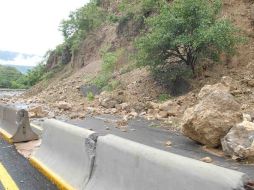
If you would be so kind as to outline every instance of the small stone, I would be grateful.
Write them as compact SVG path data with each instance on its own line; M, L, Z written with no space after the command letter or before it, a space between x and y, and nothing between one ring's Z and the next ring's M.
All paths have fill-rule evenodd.
M121 109L125 110L128 109L129 109L129 104L127 103L122 103L121 105L120 103Z
M106 127L106 130L110 130L110 128L108 127Z
M85 114L81 114L81 112L78 116L79 119L81 119L85 118Z
M167 141L165 144L165 146L169 147L173 144L172 143L171 141Z
M209 157L205 157L199 160L206 163L212 163L214 161Z
M252 120L251 115L243 113L243 119L244 121L248 121L251 122Z
M128 124L129 123L125 120L120 120L116 122L117 126L120 127L127 126Z
M63 101L59 101L61 102L58 102L56 106L60 109L65 110L63 111L71 110L71 106L72 107L69 103Z
M157 114L162 118L167 118L168 117L168 113L165 111L161 111Z
M70 116L71 119L75 119L79 117L80 116L76 113L72 113Z
M130 116L134 117L135 119L138 115L138 113L134 111L133 110L130 114Z

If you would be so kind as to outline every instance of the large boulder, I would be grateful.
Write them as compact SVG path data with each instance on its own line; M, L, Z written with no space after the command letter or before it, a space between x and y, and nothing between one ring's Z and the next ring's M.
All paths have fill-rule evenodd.
M210 90L207 85L201 91L202 94L199 95L200 100L198 104L186 110L183 117L182 128L183 134L192 139L205 145L209 147L216 147L220 145L220 139L224 137L233 126L241 121L242 115L240 111L240 104L235 101L233 96L229 93L226 87L225 88L220 84L215 86L210 86Z
M163 103L159 105L159 110L167 113L169 117L170 116L176 116L178 115L180 111L180 107L176 102L169 100L167 101L166 101Z
M71 104L68 103L64 101L59 101L56 105L57 108L65 111L70 110L71 110L72 107Z
M210 85L205 85L200 91L198 95L198 98L201 99L215 91L220 91L229 92L229 89L231 89L227 86L221 83L216 83L218 84Z
M234 126L229 132L221 141L222 147L225 154L230 156L235 159L254 159L254 123L245 120L241 123Z
M106 92L102 92L100 95L99 100L101 106L107 109L114 108L118 105L123 103L125 100L125 95L123 91L115 91L117 92L110 93Z
M43 109L42 106L35 106L37 107L33 107L28 110L29 112L29 117L32 118L42 118L48 116L48 112Z

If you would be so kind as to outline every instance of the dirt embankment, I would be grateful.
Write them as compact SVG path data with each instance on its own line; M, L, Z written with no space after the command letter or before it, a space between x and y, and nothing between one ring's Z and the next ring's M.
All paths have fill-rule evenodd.
M98 29L81 43L79 50L72 55L70 63L65 66L61 71L55 74L53 78L43 81L32 88L22 96L2 100L5 102L25 103L33 106L40 106L47 112L50 117L65 115L72 118L79 117L83 117L88 113L110 113L123 115L123 117L134 117L138 115L145 116L150 119L160 119L170 124L174 123L178 127L178 120L180 120L185 109L195 104L197 100L197 94L202 87L206 84L214 84L219 82L223 76L229 76L236 82L236 88L232 93L236 99L242 106L242 110L246 112L251 112L254 107L254 35L253 14L252 10L254 5L253 1L241 0L224 0L224 6L222 16L231 20L235 25L239 27L248 38L247 43L238 48L238 54L231 58L223 58L223 64L219 64L207 69L199 78L189 81L192 90L184 95L176 97L165 96L168 90L156 82L146 69L130 69L129 71L121 72L121 68L125 68L127 64L132 64L132 61L128 59L128 52L135 51L132 45L137 29L136 25L128 22L123 26L116 24L106 24ZM105 92L100 95L96 96L94 101L89 101L81 92L80 87L86 84L86 80L100 72L102 60L100 50L108 46L112 50L123 48L125 53L118 59L117 65L118 71L112 74L114 80L119 81L120 85L112 92ZM166 113L165 110L154 106L154 103L164 104L159 101L169 99L174 108L174 113ZM106 98L113 100L120 95L122 99L117 101L114 106L103 106L101 102L111 102ZM104 8L115 11L115 6L106 1L103 4ZM68 109L63 109L61 104L67 104Z

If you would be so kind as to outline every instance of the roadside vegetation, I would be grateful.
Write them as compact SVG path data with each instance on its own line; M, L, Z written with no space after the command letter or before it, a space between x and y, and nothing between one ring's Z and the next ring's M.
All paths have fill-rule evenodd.
M68 51L68 64L70 55L73 55L80 46L81 42L93 32L104 24L118 24L119 28L132 20L139 24L140 32L131 39L134 42L136 50L132 63L140 67L147 67L155 77L166 83L180 77L186 78L199 76L202 71L203 65L207 63L211 65L220 61L220 57L222 53L226 54L230 56L235 54L236 46L244 40L239 34L239 30L228 20L221 18L222 0L216 0L209 1L203 0L175 0L171 2L164 0L160 0L156 1L152 0L124 0L118 3L114 11L103 9L99 0L91 0L88 4L70 13L69 17L61 22L59 29L62 33L64 38L64 42L58 46L54 52L63 57ZM112 90L118 86L119 82L112 79L112 75L116 69L117 60L121 52L117 50L113 51L108 48L100 54L103 62L101 72L94 78L90 82L94 84L99 88ZM5 86L19 88L26 88L31 86L42 80L53 76L52 72L46 71L44 65L40 64L25 75L19 73L15 73L19 80L15 78L10 82L9 80L1 81ZM123 46L121 51L125 51Z
M119 57L123 52L122 48L114 52L109 52L107 51L109 50L105 49L101 51L102 62L102 66L101 70L90 82L90 83L95 85L100 89L108 91L111 91L117 88L120 84L120 82L116 80L113 79L114 72L116 69L116 65Z
M238 36L239 30L233 26L230 21L220 18L220 13L222 8L222 4L221 0L206 1L204 0L176 0L170 4L166 3L162 4L159 12L156 16L148 17L145 21L147 29L140 38L138 38L136 45L138 49L138 57L137 61L140 66L148 66L152 72L158 76L167 76L166 80L174 79L180 76L195 76L199 75L196 69L209 59L217 63L221 54L224 53L230 55L234 54L237 44L242 41L242 38Z
M17 86L18 80L22 77L22 73L17 70L16 68L8 66L0 65L0 88L15 88L16 84Z
M206 0L176 0L170 3L164 0L152 1L154 0L124 0L118 4L118 15L104 10L100 7L100 1L93 0L86 5L70 14L69 19L63 21L60 28L65 38L63 45L68 46L73 51L79 47L79 43L91 32L106 22L118 23L119 25L124 24L130 20L138 21L142 24L143 32L136 37L135 44L138 51L135 60L138 66L144 67L148 67L154 75L162 78L165 82L176 79L178 77L194 77L198 76L203 65L211 60L211 64L218 62L221 54L224 53L230 56L234 54L236 46L244 40L239 35L239 30L228 20L221 18L222 0L204 1ZM95 83L100 87L104 87L109 80L110 72L106 72L102 71L99 76L95 79ZM103 63L106 55L113 63L115 58L112 53L105 52L103 59ZM103 64L103 67L107 64Z
M60 46L63 50L65 48L63 47L68 47L70 51L74 52L75 51L77 50L82 40L86 38L89 33L93 30L97 28L105 21L106 17L106 13L103 9L98 6L98 1L92 0L87 4L80 8L75 11L71 12L68 19L62 21L60 25L59 29L62 33L64 38L64 43Z
M28 73L23 74L20 72L15 68L10 66L6 66L0 65L0 88L20 89L24 89L29 88L33 86L39 82L43 80L47 80L53 77L54 74L59 71L59 67L56 68L50 71L46 70L45 64L41 63L40 63L32 69L27 72Z

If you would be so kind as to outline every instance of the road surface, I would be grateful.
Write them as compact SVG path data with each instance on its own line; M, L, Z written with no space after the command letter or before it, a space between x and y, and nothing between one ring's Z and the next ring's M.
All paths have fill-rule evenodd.
M80 126L79 127L91 129L97 132L101 135L109 134L114 134L121 137L132 140L137 142L173 153L187 157L199 160L204 157L210 156L213 160L213 164L221 166L227 168L243 172L249 175L254 180L254 165L249 165L230 160L231 159L211 154L203 150L203 146L187 138L178 132L163 129L158 127L158 123L154 123L143 119L137 119L133 120L128 123L128 128L126 132L121 131L121 129L116 128L115 122L117 118L110 116L97 116L97 118L89 117L84 120L72 120L67 122ZM168 141L172 141L172 146L168 147L164 145Z
M23 157L15 150L14 146L7 143L0 137L0 190L57 190L57 188L42 175L35 169L29 164L28 160Z

